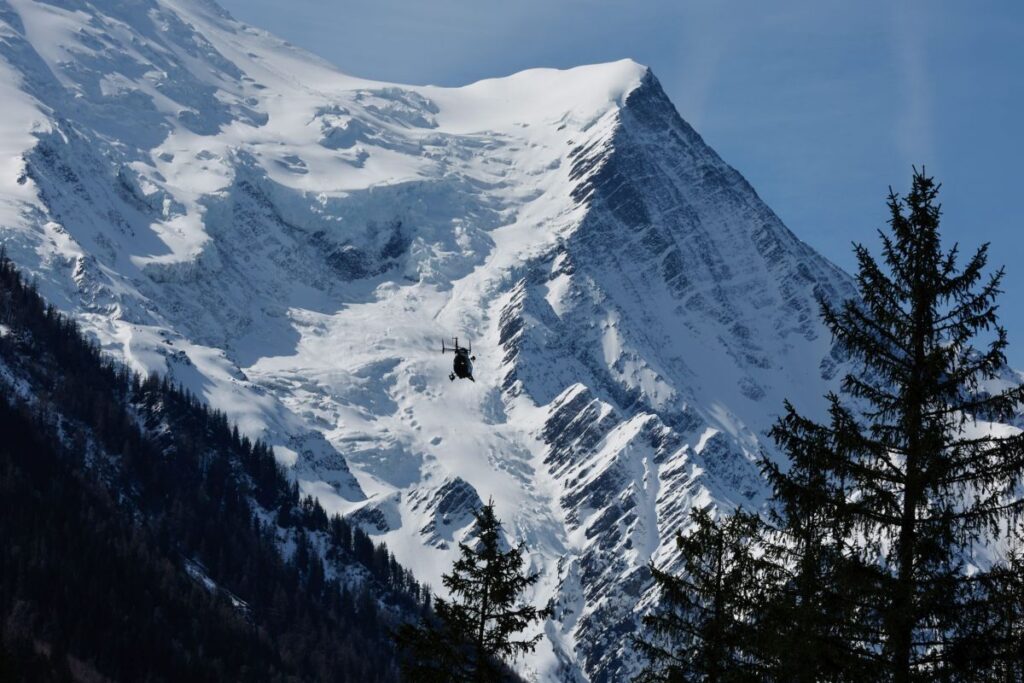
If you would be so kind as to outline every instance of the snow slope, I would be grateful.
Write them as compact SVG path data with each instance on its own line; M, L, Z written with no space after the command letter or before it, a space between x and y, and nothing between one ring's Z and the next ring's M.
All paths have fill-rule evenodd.
M206 0L0 0L0 238L14 261L37 277L44 296L77 317L105 348L144 372L168 373L236 420L247 433L268 439L306 490L386 540L400 561L436 587L479 502L492 497L511 537L527 541L532 565L544 574L533 600L556 608L536 656L519 663L524 675L543 681L625 681L635 663L627 643L651 594L647 562L669 562L673 536L691 505L759 505L765 491L754 461L770 445L764 436L786 397L813 415L839 369L814 299L852 296L849 278L792 235L737 172L723 162L679 116L649 70L629 60L566 70L539 69L456 88L394 85L353 78L259 30L243 25ZM474 343L477 382L449 382L440 339L457 335Z

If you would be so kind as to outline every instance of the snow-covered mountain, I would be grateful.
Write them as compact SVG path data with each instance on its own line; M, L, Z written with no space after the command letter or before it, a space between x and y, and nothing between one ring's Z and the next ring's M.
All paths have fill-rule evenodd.
M839 370L814 299L852 296L850 279L790 233L742 177L719 158L679 116L649 69L629 61L560 70L539 69L456 88L394 85L353 78L200 0L0 0L0 239L14 261L37 278L43 294L75 317L108 350L141 371L168 373L235 419L248 434L266 437L306 490L385 540L400 560L437 588L476 505L492 497L511 537L527 541L532 564L544 574L533 600L556 608L537 654L519 665L525 675L541 681L625 681L634 661L628 642L651 595L647 562L669 562L673 536L691 505L759 505L765 491L755 462L786 396L812 415ZM457 336L474 344L477 382L448 382L452 356L441 357L441 339Z

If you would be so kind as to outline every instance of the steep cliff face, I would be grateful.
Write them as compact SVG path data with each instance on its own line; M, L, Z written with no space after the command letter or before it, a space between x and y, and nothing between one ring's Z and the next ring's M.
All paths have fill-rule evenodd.
M785 396L813 414L841 365L818 319L816 299L852 296L849 279L790 233L738 173L723 162L679 116L650 71L630 61L565 70L534 70L453 89L385 84L352 78L260 31L239 24L210 3L187 0L82 3L9 0L0 4L0 88L10 108L0 140L0 237L14 260L37 277L44 294L78 319L105 348L141 370L168 373L255 434L267 438L306 491L386 541L402 562L436 587L479 503L492 497L511 537L527 541L532 565L544 573L533 600L556 608L537 654L519 665L537 680L625 681L634 665L627 644L651 595L647 562L671 562L672 537L692 505L758 506L766 494L755 463ZM440 339L457 335L474 343L477 382L449 382Z
M810 406L834 377L837 362L817 316L817 297L837 299L853 295L846 277L791 235L736 171L724 164L677 113L649 72L626 99L609 134L572 148L573 200L586 207L586 215L535 274L518 283L502 315L506 392L523 392L547 407L542 435L545 472L556 482L559 505L573 549L558 566L560 595L579 594L582 605L562 616L591 680L623 680L631 663L621 644L636 627L638 608L648 597L647 561L671 562L671 538L691 506L724 503L757 506L765 493L755 461L766 445L764 435L786 396Z

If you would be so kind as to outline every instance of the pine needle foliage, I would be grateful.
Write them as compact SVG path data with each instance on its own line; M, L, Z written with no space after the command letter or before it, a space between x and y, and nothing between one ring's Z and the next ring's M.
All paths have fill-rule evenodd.
M767 470L778 500L792 510L784 518L793 521L813 507L822 514L834 553L872 569L847 598L857 602L845 608L858 616L863 648L879 657L878 679L902 682L958 678L958 628L967 611L978 606L964 562L972 547L994 538L1024 511L1021 484L1024 473L1024 434L1009 435L988 429L978 422L1009 418L1024 402L1024 386L993 390L991 382L1006 365L1007 332L997 323L997 302L1004 271L987 274L988 246L984 245L961 265L957 247L941 248L939 186L923 171L915 171L911 190L904 198L889 192L890 230L880 233L883 255L880 263L862 245L856 245L858 298L837 306L822 302L822 316L838 345L856 365L842 382L843 397L828 395L829 421L823 425L803 417L790 404L772 435L794 461L787 473L769 465Z
M835 501L842 499L842 490L826 476L819 465L827 458L828 431L802 421L799 437L781 420L770 433L789 455L789 469L783 474L775 461L765 456L761 466L775 492L774 506L770 507L762 543L775 569L764 589L770 592L765 612L759 620L772 680L811 683L819 681L864 681L877 677L877 658L870 647L879 626L872 613L858 605L856 597L864 585L875 582L877 575L849 543L852 522L838 513Z
M644 618L648 636L635 639L635 647L647 662L634 683L688 683L695 680L716 683L764 680L759 632L753 616L763 611L764 577L773 568L756 549L762 527L758 516L738 511L720 520L714 519L708 511L694 508L691 513L692 532L677 534L676 541L681 560L681 571L676 574L659 569L652 564L650 568L661 597L658 608Z
M409 681L486 683L518 680L507 666L507 662L534 650L542 635L525 638L517 637L532 624L549 616L550 610L523 603L522 595L540 579L540 573L524 573L524 548L522 544L505 549L500 522L495 514L493 500L476 511L472 545L460 542L460 554L450 573L441 577L450 599L434 598L434 613L416 625L406 625L397 631L396 640L403 655L403 671Z
M965 678L982 683L1015 683L1024 680L1024 548L1017 534L1011 541L999 561L988 571L976 576L969 586L972 609L963 612L951 656L958 671L968 672Z

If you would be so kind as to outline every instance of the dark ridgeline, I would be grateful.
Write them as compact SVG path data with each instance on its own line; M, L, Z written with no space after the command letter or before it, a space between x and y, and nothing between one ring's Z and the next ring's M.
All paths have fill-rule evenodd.
M662 598L649 622L651 637L640 644L647 663L639 681L985 681L1024 682L1024 558L1020 549L1024 524L1024 435L985 434L973 429L976 420L1011 420L1024 403L1024 387L985 385L1005 368L1007 339L996 316L1002 270L986 277L987 245L960 266L956 247L944 252L939 235L938 187L929 176L915 171L911 192L904 198L890 194L890 232L881 234L884 264L879 264L863 246L857 246L859 298L836 308L822 301L822 314L838 345L856 368L841 383L846 398L828 395L829 421L821 424L802 416L789 403L771 434L790 461L784 468L765 457L762 465L775 494L766 521L739 512L716 522L695 510L697 529L680 544L683 574L673 577L652 567ZM968 565L972 550L1001 539L1010 550L991 567ZM988 335L980 351L972 344Z
M267 445L241 437L224 416L162 378L141 379L85 341L74 323L47 305L0 252L0 462L0 680L159 681L398 681L399 674L390 632L397 622L427 612L428 592L380 545L339 517L330 518L315 500L302 497L281 471ZM285 559L277 535L287 534L295 550ZM363 577L342 585L338 577ZM23 397L13 381L28 390Z

